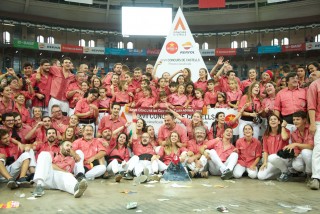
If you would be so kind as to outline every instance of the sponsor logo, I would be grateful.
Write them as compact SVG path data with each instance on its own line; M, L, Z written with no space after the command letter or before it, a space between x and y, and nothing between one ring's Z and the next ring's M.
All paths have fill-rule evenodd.
M192 43L188 41L189 42L186 42L183 44L182 45L185 50L189 50L192 46Z
M166 45L166 51L170 54L174 54L178 51L178 47L177 43L176 43L172 41L170 42Z
M180 16L174 28L175 31L177 31L180 26L182 31L183 29L185 32L186 29L184 23L183 24L182 20Z

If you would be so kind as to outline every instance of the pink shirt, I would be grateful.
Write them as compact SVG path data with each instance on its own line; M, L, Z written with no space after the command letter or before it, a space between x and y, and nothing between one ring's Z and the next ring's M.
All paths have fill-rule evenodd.
M194 139L194 128L198 126L192 126L192 120L191 120L187 118L182 118L181 122L186 126L188 137L189 140ZM212 134L210 137L209 132L209 131L206 125L203 126L207 129L206 130L207 136L209 140L214 138L212 136ZM200 126L202 125L197 125Z
M176 153L173 151L172 150L170 154L168 154L166 153L164 149L165 148L161 146L159 151L158 154L160 157L160 158L164 164L169 165L170 163L176 155L179 157L183 151L187 151L186 148L178 148Z
M42 143L36 145L36 149L35 150L37 151L36 155L36 159L37 159L39 154L43 151L49 152L52 158L54 158L55 154L59 153L60 151L59 144L57 140L53 145L50 146L48 142Z
M230 91L230 88L228 82L228 77L226 76L221 76L219 79L220 87L221 85L221 90L222 92L226 92ZM238 83L239 87L241 85L240 80L237 76L236 79Z
M262 102L262 109L269 108L269 110L273 111L274 108L275 98L274 98L267 97L263 99Z
M242 95L242 94L241 90L237 90L239 91L230 91L226 92L227 98L227 102L237 101L241 99Z
M241 86L240 87L242 91L243 93L245 89L245 88L251 85L254 81L249 80L251 79L245 79L247 80L243 80L241 83Z
M112 97L113 96L112 93L111 89L111 85L107 85L106 88L106 94L108 97ZM119 92L120 91L118 87L118 85L113 85L114 89L114 93Z
M56 165L60 168L68 172L73 173L73 170L75 165L75 161L73 157L69 156L64 156L60 153L53 158L52 163Z
M195 109L202 109L204 105L204 100L202 98L200 99L195 98L195 100L194 98L191 104L191 107Z
M112 147L109 146L106 150L107 150L107 157L109 157L111 158L108 158L108 162L110 162L115 159L117 159L120 163L125 160L125 161L129 161L130 157L129 151L128 148L124 147L124 146L120 148L121 147L117 148L116 149L115 145Z
M141 88L141 81L143 80L139 79L141 80L132 79L132 85L136 88Z
M278 110L281 114L281 115L285 116L293 114L293 113L301 110L303 111L307 111L307 103L306 90L301 88L297 88L292 90L287 89L289 88L285 88L280 91L277 94L275 99L274 110Z
M142 145L140 140L138 139L133 139L132 142L132 146L133 154L139 156L143 154L150 154L154 155L156 154L153 147L150 142L148 145L144 146Z
M261 103L259 99L257 98L252 98L254 109L255 112L259 112L261 108ZM240 100L239 107L238 105L238 110L239 112L246 103L247 101L247 95L243 95L241 99ZM244 110L247 112L253 112L252 105L252 103L250 103L250 105Z
M103 146L101 142L98 138L94 138L89 141L87 141L83 138L81 138L76 140L75 140L72 145L72 149L75 151L77 150L81 150L84 154L84 162L88 161L87 160L95 155L101 151L106 152L106 150L104 146ZM88 168L91 169L91 166L87 165L84 165Z
M315 121L320 122L320 79L317 79L309 86L307 99L308 103L308 110L315 110Z
M111 102L126 103L126 104L131 102L132 101L132 97L129 96L128 91L119 91L114 93L114 97L112 97Z
M213 149L216 151L219 157L222 162L225 162L231 154L233 151L234 153L235 148L230 142L229 146L226 148L224 148L224 146L222 140L214 140L215 142Z
M99 99L98 103L99 102L99 103L98 106L99 104L99 109L108 109L109 111L110 103L111 99L107 97L107 98L103 100Z
M72 97L68 98L69 103L69 107L72 108L74 108L78 100L84 96L80 95L77 91ZM70 84L67 89L65 94L67 98L67 94L72 91L77 90L81 90L80 85L79 86L78 82L74 82Z
M182 143L187 143L188 141L186 129L180 125L176 124L175 124L174 128L171 130L168 129L165 125L161 125L158 131L158 141L164 141L170 136L171 132L176 131L179 135Z
M15 103L13 99L9 100L9 103L7 104L4 103L2 98L0 98L0 114L9 113L9 112L13 112L15 108Z
M198 80L198 82L197 80L194 84L194 88L198 88L202 89L204 93L207 91L207 80L203 81Z
M225 126L228 127L232 127L234 123L235 122L227 121L226 121L224 126L223 124L221 128L217 125L219 124L213 124L216 126L215 130L216 132L214 137L214 130L212 126L211 126L210 130L209 135L213 137L211 138L218 138L216 137L223 138L223 134L225 130Z
M236 147L238 150L238 164L245 167L249 167L254 163L257 158L262 156L262 148L261 144L259 140L253 137L250 143L246 142L246 140L244 136L243 138L239 138L236 143Z
M81 113L85 113L90 112L90 107L89 105L91 104L95 105L98 109L98 102L96 100L91 103L88 102L87 98L85 98L81 99L79 102L78 101L76 105L74 114ZM94 115L93 112L94 114L93 110L90 115L85 117L80 117L83 118L95 118L99 115Z
M117 119L113 120L111 117L111 115L107 115L102 118L99 124L98 131L98 133L102 133L104 130L108 128L112 130L113 131L122 126L125 126L126 122L123 118L118 117ZM126 133L126 129L125 130L124 128L123 133Z
M42 74L39 82L36 81L36 74L32 74L31 78L30 78L32 86L34 87L38 87L39 88L39 92L36 92L45 95L45 99L44 97L45 102L45 106L47 107L50 99L50 95L52 80L52 75L50 74L46 75L48 76L43 75ZM35 95L32 100L32 106L42 107L43 105L43 104L42 100L39 100Z
M53 75L52 80L50 94L53 97L58 100L65 101L67 101L67 99L65 95L65 91L68 86L71 82L75 81L75 76L69 70L69 74L67 78L64 77L62 67L52 66L50 68L50 73Z
M297 128L296 130L292 132L291 137L292 143L296 143L305 144L314 145L314 135L312 135L309 131L309 125L306 125L305 127L303 137L301 134L299 130ZM296 156L300 154L302 150L297 147L295 147L294 150Z
M31 120L30 115L30 114L27 108L23 106L21 106L20 111L18 108L16 103L15 105L15 109L12 111L20 113L22 122L25 123L26 123Z
M204 105L215 105L217 101L217 93L214 91L208 91L205 93L204 100Z
M155 98L153 97L147 97L149 98L143 97L145 98L142 98L137 102L135 106L136 108L141 107L153 107L155 103Z
M180 106L184 106L184 105L187 101L187 96L183 94L181 95L179 95L176 93L169 95L168 100L168 102L172 104L173 105Z
M282 139L281 134L278 134L274 136L271 135L267 136L263 136L263 151L267 153L268 155L275 154L280 150L281 150L286 146L288 145L289 139L285 140ZM289 136L290 135L290 131L286 129L286 130Z
M33 129L28 125L26 124L22 124L22 125L21 129L17 129L17 132L19 136L21 139L21 143L24 144L29 143L29 142L25 140L25 136Z
M200 148L205 145L206 145L209 150L214 148L215 140L206 140L200 143L197 143L196 140L192 140L188 142L187 150L190 151L191 151L195 154L194 155L200 154Z
M17 160L21 153L21 152L16 144L15 144L11 142L10 143L8 146L4 146L3 144L0 144L0 154L4 154L6 157L10 157L13 156L15 160Z

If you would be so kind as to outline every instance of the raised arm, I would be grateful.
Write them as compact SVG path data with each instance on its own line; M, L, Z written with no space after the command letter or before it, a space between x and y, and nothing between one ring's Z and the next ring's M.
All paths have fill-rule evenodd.
M213 77L218 68L219 67L223 65L223 63L224 57L222 56L221 55L218 59L217 63L215 65L211 70L210 72L210 76Z
M181 115L168 107L167 109L172 113L175 117L176 118L181 121L183 118Z

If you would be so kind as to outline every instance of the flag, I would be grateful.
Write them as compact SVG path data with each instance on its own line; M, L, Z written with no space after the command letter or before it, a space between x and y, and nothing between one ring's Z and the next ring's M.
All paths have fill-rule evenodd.
M225 6L225 0L199 0L199 8L224 8Z

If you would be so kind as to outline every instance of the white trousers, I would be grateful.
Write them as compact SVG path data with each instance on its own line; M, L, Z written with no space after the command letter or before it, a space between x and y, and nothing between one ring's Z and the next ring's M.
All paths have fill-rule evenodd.
M157 172L162 171L163 171L167 169L167 167L162 161L158 160L148 161L150 160L139 160L139 161L134 168L134 172L136 176L140 176L144 169L145 168L147 168L149 170L149 174L159 173Z
M8 172L12 177L16 179L19 175L21 171L21 168L23 163L26 159L30 159L30 154L27 152L25 152L21 154L17 160L10 165L8 166L6 166L6 168ZM0 173L0 181L5 179ZM0 159L4 164L5 166L5 162L4 159Z
M66 172L54 170L52 166L52 158L49 152L41 152L38 157L38 161L34 177L34 179L33 179L35 183L43 185L44 188L57 189L67 192L71 194L74 194L74 188L77 183L77 181L73 175L73 174Z
M69 110L69 105L68 101L62 101L55 98L51 97L49 101L48 108L50 118L52 116L51 111L53 105L59 105L63 113L64 112L68 114Z
M134 167L139 163L139 157L137 156L133 156L128 162L124 161L121 163L117 162L119 161L115 159L110 162L107 167L107 171L110 172L112 171L115 174L119 172L128 171L133 171Z
M104 165L97 165L95 166L87 172L85 173L84 164L84 155L82 151L81 150L77 150L76 152L80 157L80 161L75 164L74 174L76 175L76 174L80 173L80 172L86 174L85 175L88 180L92 180L95 178L102 176L106 171L106 166Z
M258 179L261 180L274 179L280 175L281 173L280 169L277 168L269 161L273 158L278 158L275 156L277 156L276 154L272 154L268 156L267 165L267 167L262 170L260 169L257 176L258 176Z
M243 174L246 171L247 172L249 177L253 179L255 179L257 177L258 171L257 166L255 170L250 170L252 169L239 165L241 164L237 164L234 169L233 172L234 179L235 178L241 178Z
M257 138L261 135L260 132L260 124L256 124L251 121L247 121L239 119L239 138L245 137L244 136L243 129L245 125L249 124L250 125L253 127L253 137L257 139L259 139Z
M312 156L312 178L320 179L320 144L320 122L316 122L316 132L314 138L314 146Z
M312 170L311 166L312 164L312 150L307 149L303 149L299 155L295 158L294 158L292 162L292 166L296 171L301 172L306 172L307 174L311 174Z
M208 160L209 172L213 175L221 175L226 169L230 169L228 170L232 171L237 163L238 159L238 154L234 152L233 151L224 163L223 163L218 155L214 149L210 150L206 150L209 154L211 160Z
M272 164L276 169L279 169L282 173L286 173L290 170L288 168L291 164L291 160L289 159L284 159L280 157L276 154L271 154L273 155L269 155L268 160L268 162Z

